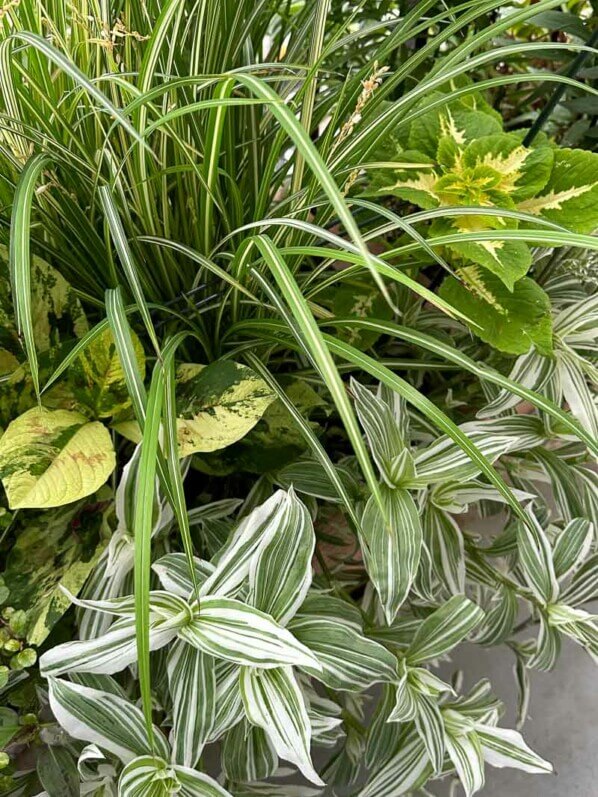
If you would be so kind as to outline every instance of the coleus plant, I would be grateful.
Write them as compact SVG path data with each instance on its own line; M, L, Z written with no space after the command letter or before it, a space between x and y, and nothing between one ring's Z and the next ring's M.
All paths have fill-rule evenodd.
M527 275L532 263L532 251L526 230L539 225L579 233L591 233L598 224L598 154L559 147L540 135L529 145L523 142L527 131L504 132L501 117L479 95L471 94L448 101L448 93L435 92L432 104L441 106L428 111L429 97L409 125L404 125L375 153L381 162L369 172L367 195L398 198L425 210L416 217L431 220L427 241L445 255L455 274L444 279L439 294L469 319L472 332L502 352L522 355L532 347L541 355L550 356L553 348L550 302L542 288Z

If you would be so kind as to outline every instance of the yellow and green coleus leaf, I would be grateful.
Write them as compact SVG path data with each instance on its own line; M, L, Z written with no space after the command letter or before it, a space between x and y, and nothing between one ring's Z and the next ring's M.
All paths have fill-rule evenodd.
M536 195L524 199L518 206L519 210L542 217L576 232L586 234L594 232L598 226L598 154L587 151L562 148L554 150L554 161L550 175L546 183Z
M441 296L468 317L473 323L470 328L473 333L498 350L511 354L524 354L534 345L541 354L548 355L552 354L552 335L551 304L548 296L534 280L525 277L517 281L511 292L497 276L474 265L460 269L461 282L452 277L446 278L440 289Z
M410 125L406 148L418 150L436 159L439 143L443 139L451 139L461 147L480 137L503 132L501 116L493 110L480 95L473 94L456 99L430 110L426 110L431 103L438 101L447 96L444 92L432 92L417 106L417 110L421 111Z
M69 385L77 401L91 412L94 417L103 418L113 416L130 406L130 399L126 383L124 371L119 357L111 330L108 329L92 341L81 354L69 369L68 376ZM141 380L145 375L145 358L142 344L135 333L131 331L137 367Z
M0 475L11 509L55 507L70 503L93 493L105 482L115 467L115 455L109 431L98 421L89 422L81 413L65 410L51 410L36 406L21 415L9 424L0 441Z

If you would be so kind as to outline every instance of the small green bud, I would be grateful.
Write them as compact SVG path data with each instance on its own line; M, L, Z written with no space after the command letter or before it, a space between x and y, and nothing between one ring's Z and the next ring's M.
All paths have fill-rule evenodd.
M6 652L10 653L14 653L20 650L21 644L18 639L11 638L4 642L3 648Z
M30 648L26 648L12 657L10 664L11 668L17 670L26 669L34 665L37 659L36 651Z
M11 615L9 624L11 629L16 636L23 637L25 636L27 624L27 616L25 610L17 610Z
M5 767L9 765L10 762L10 758L7 753L3 752L0 752L0 770L5 768Z
M38 721L37 715L33 713L28 713L23 715L19 719L19 724L27 726L32 725L36 725Z

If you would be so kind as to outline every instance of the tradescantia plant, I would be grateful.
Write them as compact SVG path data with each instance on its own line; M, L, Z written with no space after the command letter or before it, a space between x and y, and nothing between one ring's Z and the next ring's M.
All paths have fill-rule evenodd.
M76 3L20 1L0 6L0 478L3 488L0 518L0 794L15 797L164 797L175 794L205 797L428 796L446 784L468 797L482 790L493 766L547 774L554 767L523 736L534 672L553 669L565 638L596 660L598 628L591 604L598 598L598 477L596 241L598 166L591 135L567 130L561 107L550 124L544 117L556 102L587 116L596 97L591 73L577 73L594 56L593 15L582 3L528 2L402 0L349 3L264 0L116 0ZM462 644L500 651L516 663L517 727L505 727L503 706L487 678L473 685L451 660Z

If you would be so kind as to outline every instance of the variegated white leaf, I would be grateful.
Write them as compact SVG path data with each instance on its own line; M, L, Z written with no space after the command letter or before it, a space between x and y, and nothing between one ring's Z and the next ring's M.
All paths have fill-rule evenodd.
M267 668L289 665L313 667L317 670L322 669L315 656L288 631L278 624L268 615L235 599L204 595L192 621L180 629L180 637L192 645L217 658L221 658L240 665Z
M306 778L317 785L325 785L312 765L310 750L311 727L303 695L290 667L259 671L252 668L242 668L240 684L245 710L249 721L261 728L266 732L280 757L295 764Z
M73 738L96 744L101 748L111 753L125 763L147 752L152 748L148 739L146 724L141 710L119 696L49 677L48 683L50 706L55 717L60 724ZM169 757L168 745L160 730L154 727L154 742L156 754L165 758Z

